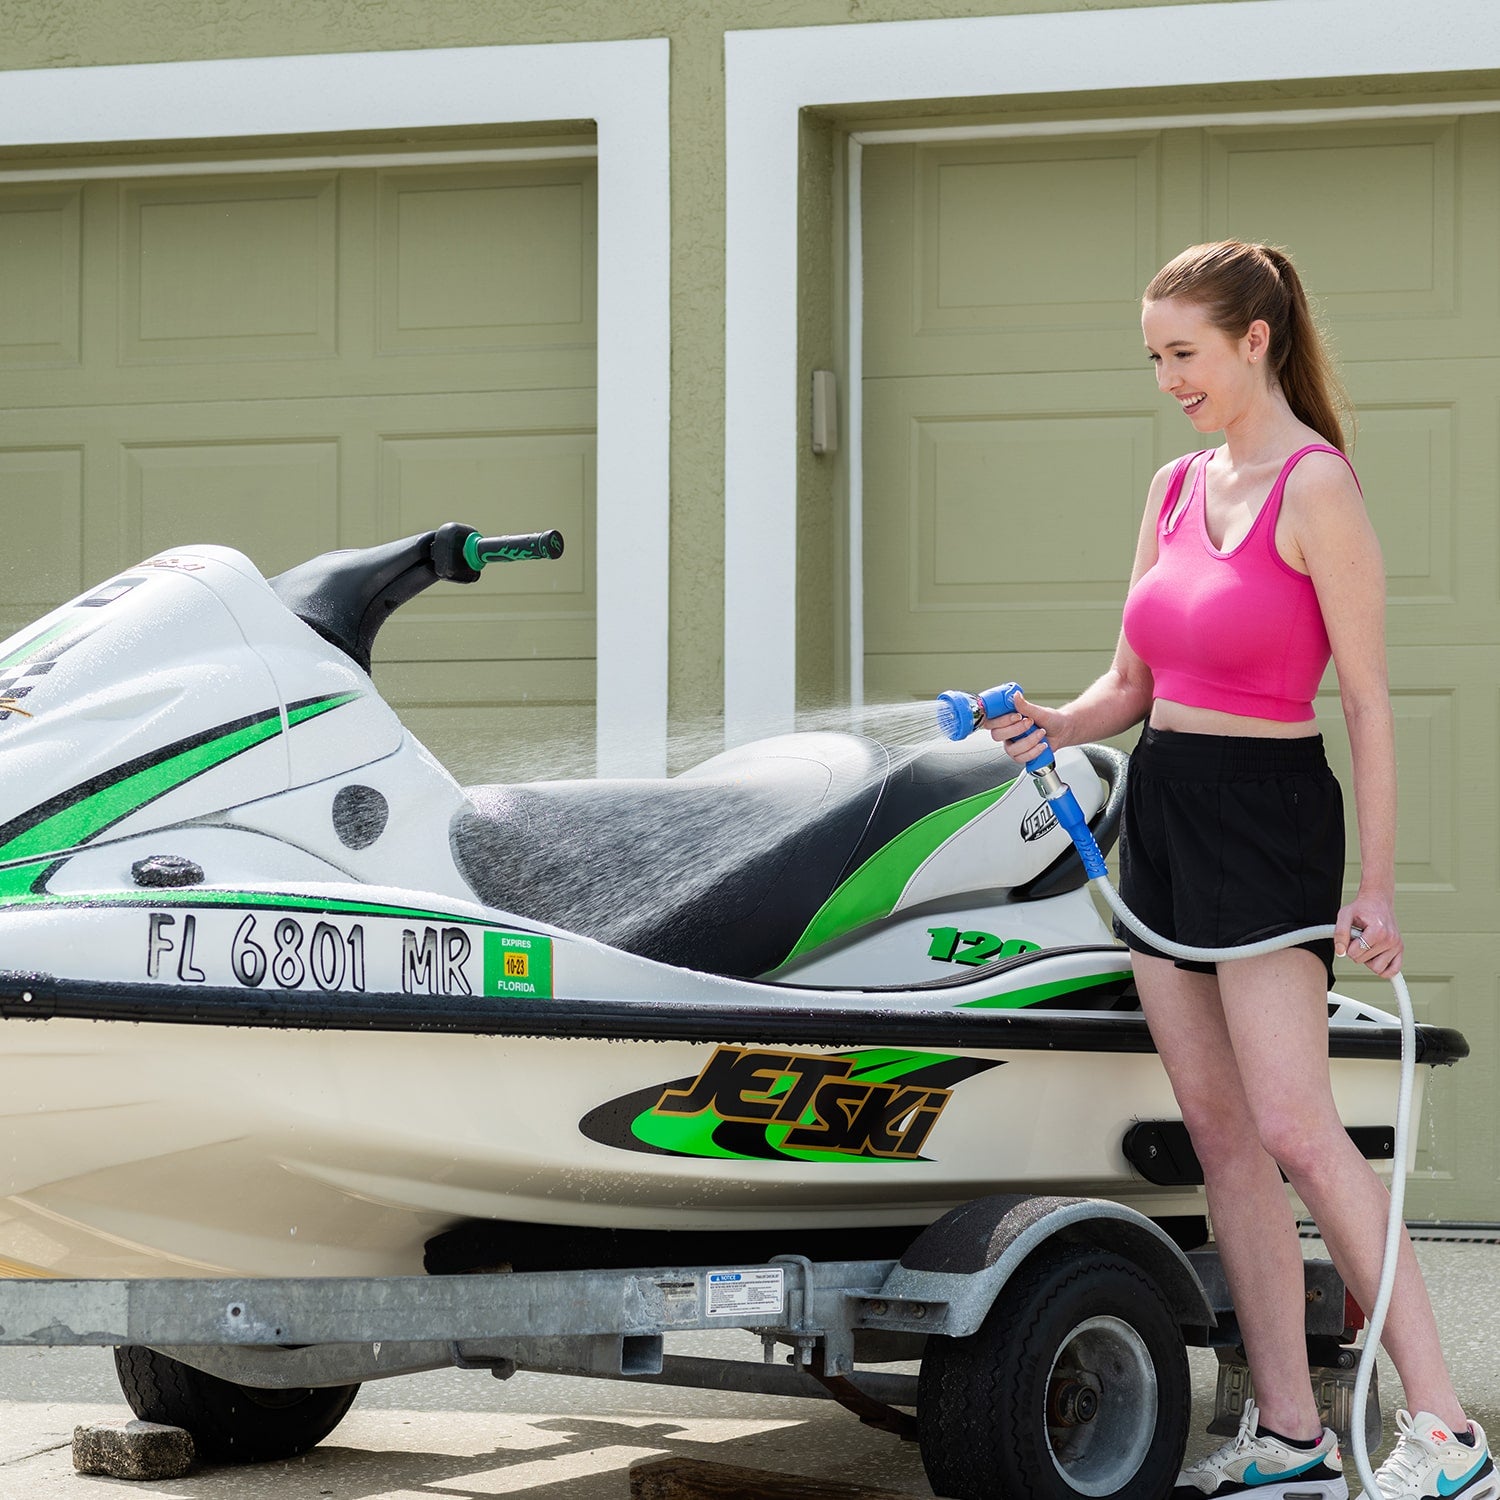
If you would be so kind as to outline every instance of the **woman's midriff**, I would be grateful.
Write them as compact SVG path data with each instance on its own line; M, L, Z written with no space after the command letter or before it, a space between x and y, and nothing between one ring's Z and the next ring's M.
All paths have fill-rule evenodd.
M1316 720L1288 722L1235 715L1158 698L1153 703L1149 717L1152 728L1174 732L1233 737L1256 737L1286 739L1309 737L1320 732Z

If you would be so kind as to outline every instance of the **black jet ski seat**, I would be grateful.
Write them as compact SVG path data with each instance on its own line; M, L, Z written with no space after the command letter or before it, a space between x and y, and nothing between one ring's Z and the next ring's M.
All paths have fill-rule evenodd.
M737 748L670 779L545 782L468 788L469 807L454 818L450 839L458 867L479 898L490 906L566 929L653 960L705 972L745 978L767 974L787 958L812 919L843 879L889 841L928 814L1011 781L1022 769L996 746L897 750L851 733L796 733ZM1111 792L1095 821L1097 834L1112 839L1123 789L1124 756L1102 747L1088 747ZM1086 879L1072 850L1012 899L1056 893Z

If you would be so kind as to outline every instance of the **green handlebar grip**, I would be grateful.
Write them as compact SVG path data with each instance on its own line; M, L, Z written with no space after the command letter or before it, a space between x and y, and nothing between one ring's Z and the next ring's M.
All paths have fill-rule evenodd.
M541 560L555 560L563 554L564 540L560 532L554 529L539 533L487 538L472 533L466 540L463 549L464 560L475 570L479 570L489 563L503 561Z

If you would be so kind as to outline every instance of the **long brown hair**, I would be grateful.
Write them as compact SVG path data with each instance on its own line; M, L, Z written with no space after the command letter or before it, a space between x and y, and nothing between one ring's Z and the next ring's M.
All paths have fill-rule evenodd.
M1200 306L1212 324L1233 339L1242 338L1253 321L1263 319L1270 329L1269 358L1272 372L1296 417L1341 451L1346 451L1346 419L1352 437L1353 409L1339 379L1304 288L1290 257L1280 247L1229 240L1193 246L1179 254L1156 274L1143 294L1146 302L1177 299Z

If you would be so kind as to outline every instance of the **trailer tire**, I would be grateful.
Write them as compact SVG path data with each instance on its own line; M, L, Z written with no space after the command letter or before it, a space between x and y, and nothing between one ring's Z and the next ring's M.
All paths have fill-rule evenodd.
M1186 1448L1190 1390L1186 1350L1170 1305L1153 1278L1130 1260L1105 1252L1073 1249L1044 1251L1006 1283L981 1327L967 1338L929 1338L919 1374L917 1418L922 1459L933 1491L956 1500L1102 1500L1170 1494Z
M114 1348L117 1376L126 1401L139 1419L185 1428L192 1436L197 1457L209 1463L242 1464L290 1458L316 1445L335 1428L347 1412L360 1388L358 1384L324 1388L268 1389L243 1386L196 1369L146 1346L124 1346Z

